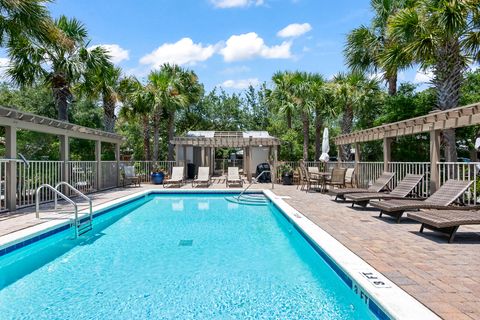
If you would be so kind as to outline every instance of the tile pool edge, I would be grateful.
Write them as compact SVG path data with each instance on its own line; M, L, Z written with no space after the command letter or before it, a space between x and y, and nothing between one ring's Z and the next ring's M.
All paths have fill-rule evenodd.
M412 296L388 279L349 249L320 227L291 206L280 197L270 190L264 190L263 192L272 202L290 221L306 239L310 243L317 246L327 257L333 261L336 265L352 282L352 290L366 303L370 310L375 309L375 305L369 306L372 302L389 317L392 319L416 319L420 320L435 319L440 319L437 315ZM384 283L380 287L374 286L373 281Z

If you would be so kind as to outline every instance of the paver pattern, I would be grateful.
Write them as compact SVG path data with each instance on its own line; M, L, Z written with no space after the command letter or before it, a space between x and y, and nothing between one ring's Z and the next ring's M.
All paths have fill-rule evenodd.
M337 203L328 195L312 192L299 191L295 186L275 185L274 192L279 195L290 197L284 200L302 213L391 280L420 301L444 319L480 319L480 226L466 226L460 228L454 243L448 244L446 236L428 231L424 234L419 233L420 224L404 219L399 225L389 218L378 218L378 211L371 209L352 209L348 203ZM8 214L0 214L0 236L55 218L54 214L42 212L42 219L36 219L32 207ZM162 187L146 184L139 188L120 188L91 195L95 205L145 189ZM225 187L224 181L218 179L209 189ZM271 184L258 184L251 187L255 189L271 189ZM182 188L192 188L190 183ZM48 204L43 210L48 210Z

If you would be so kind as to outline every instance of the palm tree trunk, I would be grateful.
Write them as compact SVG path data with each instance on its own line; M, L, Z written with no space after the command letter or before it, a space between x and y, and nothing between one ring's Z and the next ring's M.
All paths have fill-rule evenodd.
M444 46L437 48L437 52L436 63L434 69L434 78L432 82L436 87L438 107L442 110L447 110L453 108L458 107L460 98L460 89L463 79L463 74L464 68L460 53L459 45L457 40L452 40L445 43ZM449 162L453 162L457 161L456 137L455 129L443 130L443 141L445 145L445 161Z
M308 157L309 139L309 116L307 112L302 110L303 133L303 159L304 161L308 161Z
M323 120L321 116L319 108L317 107L315 114L315 161L316 161L320 158L322 150L322 134Z
M103 101L104 113L104 125L105 131L110 132L114 132L115 122L116 118L115 113L115 99L112 97L104 97Z
M292 129L292 114L290 110L287 110L286 115L287 127L288 129Z
M173 161L174 159L174 145L169 141L172 141L174 137L175 131L175 111L171 111L170 113L169 111L168 128L168 153L167 160L169 161Z
M143 134L144 154L144 158L146 161L151 160L151 154L150 135L150 127L148 115L144 115L142 116L143 128Z
M68 84L63 74L54 74L52 80L52 88L54 99L55 105L57 109L58 113L58 120L64 121L68 122L68 108L69 100L71 99L72 95L69 88Z
M398 76L397 71L395 71L391 73L393 74L387 76L388 89L388 93L391 97L392 96L396 95L397 91L397 86Z
M351 133L353 125L353 106L349 104L348 104L344 106L343 118L342 116L341 126L342 134L346 134ZM342 145L341 148L341 160L346 161L348 161L350 157L350 152L351 148L350 145Z

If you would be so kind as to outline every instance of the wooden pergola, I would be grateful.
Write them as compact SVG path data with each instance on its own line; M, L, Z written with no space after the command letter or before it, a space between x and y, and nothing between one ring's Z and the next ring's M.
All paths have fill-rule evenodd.
M277 161L278 148L280 141L278 138L270 136L267 132L217 131L201 131L192 136L192 134L182 137L176 137L170 141L176 148L177 161L179 161L178 157L180 148L183 148L183 154L185 158L187 146L196 147L200 147L201 153L201 162L202 166L210 166L212 172L213 172L215 148L242 148L244 152L244 164L246 171L247 180L251 180L251 172L250 168L251 160L251 147L269 147L269 155L273 158L272 171L272 179L274 179L275 168ZM263 133L258 135L255 133Z
M440 131L448 129L452 129L480 124L480 102L443 111L433 111L426 115L397 122L387 124L339 136L334 139L337 146L352 144L355 146L356 153L355 160L357 164L361 157L360 152L359 143L378 140L383 140L384 171L387 171L389 162L391 161L391 144L393 139L397 137L426 133L430 133L430 153L431 171L430 175L431 181L431 190L434 191L440 186L439 172L436 164L440 159Z
M10 211L14 211L16 207L17 169L17 161L13 160L17 158L17 131L23 129L47 134L58 135L60 142L60 160L64 162L62 176L65 181L68 177L69 143L70 137L95 141L95 159L97 162L97 182L99 186L101 182L101 143L110 143L115 145L115 154L117 165L118 176L120 173L119 167L120 155L120 145L124 139L122 136L115 134L49 118L5 107L0 107L0 126L5 127L5 137L6 159L13 159L7 164L6 181L6 199L7 206Z

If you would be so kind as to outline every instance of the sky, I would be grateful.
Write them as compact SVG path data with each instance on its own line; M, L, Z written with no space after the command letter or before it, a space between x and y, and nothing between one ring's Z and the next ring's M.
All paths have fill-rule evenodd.
M280 70L297 70L322 73L327 79L341 71L346 71L342 52L346 34L355 27L369 23L372 14L369 8L369 0L161 0L57 0L48 6L54 19L62 14L77 18L87 26L91 40L89 46L102 45L109 51L113 61L123 69L126 74L131 74L145 80L149 72L166 62L179 64L196 72L207 91L219 85L229 91L243 90L250 84L257 85L265 81L269 82L273 73ZM427 81L428 77L413 70L400 73L399 80L417 82Z

